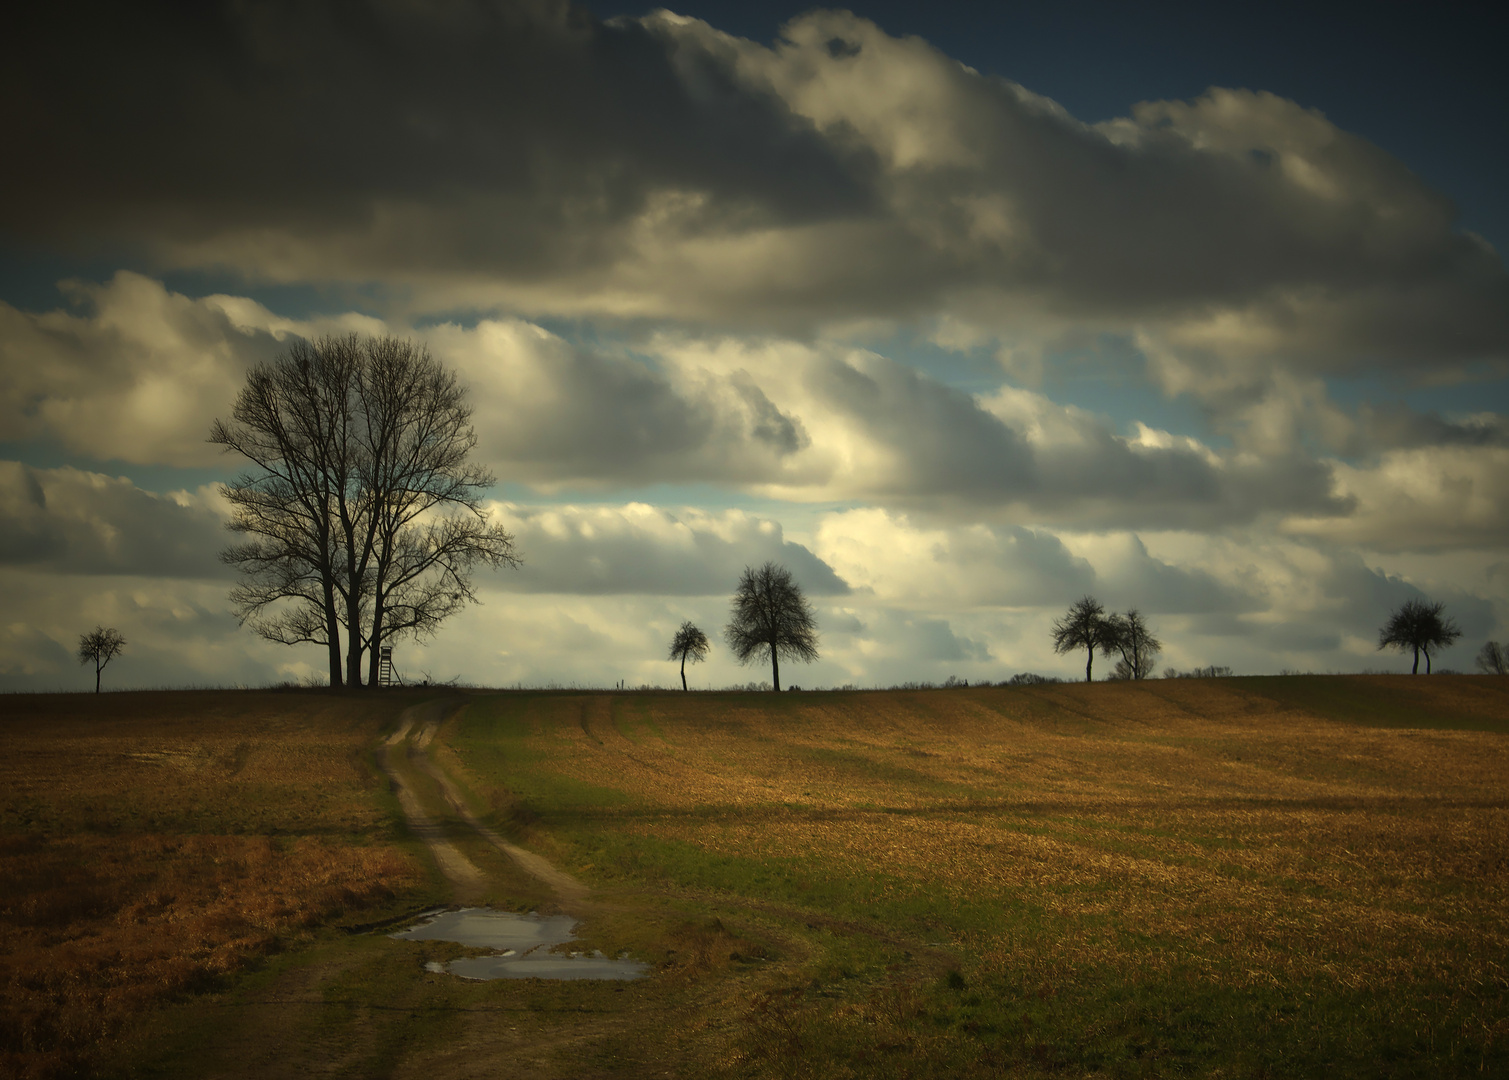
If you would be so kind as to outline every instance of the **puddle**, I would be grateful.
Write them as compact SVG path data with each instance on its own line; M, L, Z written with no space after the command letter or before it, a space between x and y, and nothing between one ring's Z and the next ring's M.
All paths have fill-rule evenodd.
M458 958L448 963L430 962L426 969L439 973L448 972L459 977L477 980L508 978L593 979L631 980L648 973L648 965L624 958L612 959L600 953L551 953L552 946L573 941L575 920L567 916L522 915L483 908L468 909L425 913L422 922L408 930L388 936L406 940L440 940L496 950L495 955Z

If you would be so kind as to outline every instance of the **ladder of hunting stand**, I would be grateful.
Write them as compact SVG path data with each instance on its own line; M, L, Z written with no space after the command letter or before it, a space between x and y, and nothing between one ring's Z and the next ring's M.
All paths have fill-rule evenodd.
M384 645L380 648L379 683L383 686L391 686L394 676L394 670L392 660L392 647Z

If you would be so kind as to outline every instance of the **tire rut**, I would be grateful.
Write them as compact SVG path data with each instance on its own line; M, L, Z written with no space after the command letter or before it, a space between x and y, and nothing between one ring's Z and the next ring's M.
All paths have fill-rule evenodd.
M455 783L430 758L426 751L455 702L435 701L411 707L401 714L399 729L384 741L381 758L383 767L396 789L400 805L412 830L425 842L442 873L451 883L459 903L475 903L486 889L487 877L445 837L443 827L431 818L394 763L394 755L406 751L409 762L435 781L451 811L481 838L516 864L521 870L550 887L564 906L579 904L587 898L588 887L542 857L507 840L472 814Z

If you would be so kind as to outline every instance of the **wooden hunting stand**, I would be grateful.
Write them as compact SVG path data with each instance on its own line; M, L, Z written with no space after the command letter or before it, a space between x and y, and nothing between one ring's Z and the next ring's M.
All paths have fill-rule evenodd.
M384 645L380 649L379 676L379 684L383 686L390 686L394 680L395 674L392 661L392 647Z

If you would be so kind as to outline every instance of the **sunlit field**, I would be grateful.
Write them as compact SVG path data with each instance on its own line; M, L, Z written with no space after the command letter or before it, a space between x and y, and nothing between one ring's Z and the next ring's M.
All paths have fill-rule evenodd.
M458 944L388 940L386 917L454 898L403 821L376 753L414 695L215 692L18 697L0 700L0 967L6 1076L250 1076L830 1077L1509 1076L1509 679L1359 676L1189 680L906 691L754 693L445 692L450 717L424 752L460 789L477 818L585 883L589 898L569 904L584 946L631 954L654 971L643 982L464 982L423 966L465 953ZM440 828L484 876L484 901L521 912L564 902L469 830L413 755L397 765Z
M267 954L296 946L309 929L382 903L427 877L418 860L398 846L385 788L365 756L400 703L291 693L218 691L92 695L17 695L0 699L0 1075L41 1077L84 1074L114 1059L117 1038L154 1006L216 988Z
M535 845L590 882L698 899L761 942L772 977L726 1006L742 1013L718 1058L731 1075L1127 1075L1435 1075L1509 1071L1509 684L1489 678L1299 677L952 690L765 695L508 695L473 703L452 740L478 788L506 788Z

